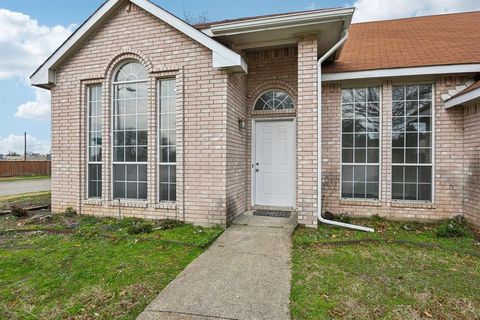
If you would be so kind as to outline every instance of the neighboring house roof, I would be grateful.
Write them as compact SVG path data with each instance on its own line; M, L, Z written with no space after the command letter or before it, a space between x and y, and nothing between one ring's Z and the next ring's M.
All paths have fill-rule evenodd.
M450 98L445 101L445 108L450 108L456 106L467 104L475 101L480 100L480 80L478 80L466 88L462 91L454 95Z
M128 0L108 0L73 33L30 77L32 85L50 89L55 82L55 69L74 53L79 46L101 25L108 19L111 13L119 8ZM241 56L217 41L211 38L182 20L147 0L130 0L131 2L160 19L171 26L208 48L212 50L213 66L217 68L227 68L236 71L242 71L247 72L247 65Z
M375 70L405 68L458 65L480 64L480 11L474 12L460 13L382 21L352 24L349 33L349 37L338 60L323 67L324 73L331 74L335 73L362 72ZM335 75L331 75L331 80L335 80Z

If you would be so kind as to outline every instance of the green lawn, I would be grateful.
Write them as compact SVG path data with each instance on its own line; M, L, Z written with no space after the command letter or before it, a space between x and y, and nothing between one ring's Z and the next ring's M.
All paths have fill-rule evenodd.
M26 176L8 177L0 177L0 182L11 182L15 181L32 180L47 179L51 179L51 176L37 175L39 176Z
M31 207L35 206L50 205L51 193L50 191L41 191L43 192L30 193L17 195L7 196L0 196L0 211L7 210L13 205L20 207Z
M318 230L297 229L293 237L293 265L291 303L292 319L480 319L480 245L473 235L457 238L437 238L434 225L388 222L377 219L354 221L354 223L372 226L378 231L374 234L359 232L322 225Z
M129 219L119 220L106 218L54 216L35 221L18 220L11 216L0 217L0 319L134 319L161 290L171 281L193 260L200 255L217 236L223 231L219 228L208 229L169 221L151 222L156 230L149 234L130 235L127 231L131 225L146 223L142 221ZM71 234L31 233L14 233L5 231L13 228L20 229L69 229Z

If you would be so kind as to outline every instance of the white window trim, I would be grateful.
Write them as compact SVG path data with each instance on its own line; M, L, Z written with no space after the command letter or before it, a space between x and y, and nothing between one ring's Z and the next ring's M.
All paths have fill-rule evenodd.
M432 115L431 113L432 121L431 139L432 147L431 146L432 154L431 153L432 160L432 164L396 164L399 166L431 166L432 170L431 176L432 180L431 197L431 201L421 200L409 200L393 199L392 180L393 168L393 159L391 159L390 168L390 201L395 203L414 204L435 204L436 179L435 175L436 169L436 106L435 83L426 81L427 82L396 82L392 83L391 88L392 100L389 107L393 109L393 87L403 85L407 86L410 85L426 85L430 84L432 87ZM391 142L389 153L393 156L393 147ZM393 138L393 130L390 130L390 142ZM390 123L392 123L393 119L393 115L391 115Z
M340 177L339 190L340 200L366 202L380 202L382 199L382 168L383 160L382 162L383 136L383 129L382 131L383 123L383 85L372 85L370 86L361 87L357 86L341 88L340 103L340 171ZM379 87L379 155L379 162L374 164L370 163L343 163L343 104L342 93L343 89L352 89L371 88L374 87ZM343 169L344 165L357 166L377 166L377 164L379 168L378 191L378 199L370 198L354 198L356 197L346 198L342 197Z
M161 100L162 96L161 89L161 82L163 81L174 80L176 85L176 77L172 76L169 77L160 78L156 79L157 97L157 125L156 129L157 141L157 162L156 166L157 174L157 182L156 180L157 188L157 202L161 204L174 204L178 201L175 201L160 200L160 165L175 165L177 170L178 159L174 162L160 162L160 152L161 144L159 132L161 129ZM175 114L177 117L177 107L175 110ZM178 183L177 178L175 183L176 187ZM177 131L177 122L175 130ZM176 143L175 147L177 148L178 144ZM175 95L175 99L177 99L177 95ZM176 192L176 193L178 197L178 192ZM175 90L176 93L177 86Z
M144 80L127 81L123 82L118 82L113 80L121 67L130 62L137 62L141 64L141 62L133 59L128 59L119 64L113 71L111 76L112 80L111 85L111 107L110 118L111 124L110 135L111 147L110 145L111 156L110 173L111 179L110 183L111 189L110 196L113 201L119 201L125 203L146 203L148 200L148 160L145 162L118 162L114 161L114 152L115 148L114 141L114 133L115 101L114 97L115 93L115 85L138 83L149 83L148 72L147 74L147 78ZM114 173L114 166L117 165L147 165L147 199L121 198L115 198L114 195L115 182ZM138 179L138 170L137 173L137 187L139 182ZM147 110L148 108L148 103L149 99L147 97ZM147 156L148 154L148 141L147 143ZM150 112L147 111L147 117ZM125 196L127 191L125 189ZM149 131L147 127L147 132ZM138 195L138 189L137 192Z
M90 102L91 104L90 95L90 89L96 87L100 87L101 93L100 100L100 104L102 104L103 87L101 83L97 83L95 84L89 84L85 86L86 90L86 106L87 132L86 136L87 144L87 150L86 154L87 158L86 175L86 199L91 200L101 200L103 196L102 190L100 190L100 197L90 197L89 188L90 181L89 176L90 171L89 169L91 164L100 165L103 171L103 155L102 157L102 161L90 161L90 134L91 130L90 121ZM103 153L103 111L101 107L102 116L101 114L102 122L102 126L101 130L102 134L102 144L100 147ZM101 183L103 189L103 173Z

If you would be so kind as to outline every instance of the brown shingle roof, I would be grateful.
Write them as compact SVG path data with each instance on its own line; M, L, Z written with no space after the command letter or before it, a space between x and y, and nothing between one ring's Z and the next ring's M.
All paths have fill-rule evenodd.
M350 36L343 49L339 60L331 64L324 66L324 73L331 73L396 68L439 65L480 63L480 11L474 12L451 14L372 22L353 24L350 29Z

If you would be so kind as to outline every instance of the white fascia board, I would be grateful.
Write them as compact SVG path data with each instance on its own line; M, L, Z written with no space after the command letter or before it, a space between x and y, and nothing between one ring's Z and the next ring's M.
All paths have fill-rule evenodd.
M74 49L76 44L78 44L83 38L87 36L89 31L101 22L102 18L115 8L118 3L123 1L121 0L111 0L106 2L83 24L46 60L32 75L30 78L31 84L35 86L48 87L55 82L55 72L51 69L65 54Z
M401 68L360 71L335 73L325 73L323 76L323 82L331 81L352 80L360 79L383 78L395 77L412 76L432 75L439 74L448 74L471 73L480 72L480 64L460 64L458 65L447 65L420 67Z
M91 32L108 17L108 14L114 11L127 0L110 0L105 3L60 46L33 74L30 78L32 85L47 88L51 87L55 82L55 67L64 60L65 56L67 56L78 47ZM223 68L230 68L234 70L246 73L248 71L247 64L240 55L234 52L183 21L152 3L146 0L129 0L133 3L162 20L176 29L213 51L213 65L219 65ZM221 62L218 61L218 57L222 57Z
M354 8L348 8L344 9L328 10L327 11L303 13L297 13L271 17L259 18L243 21L218 24L202 30L205 34L210 34L214 36L225 36L252 32L256 32L260 30L271 30L285 28L293 26L299 26L310 25L318 23L350 19L354 12Z
M480 88L478 88L473 90L452 98L444 102L445 108L446 109L464 104L474 100L480 98Z
M247 65L241 56L195 28L172 14L166 11L149 1L145 0L129 0L133 3L150 13L179 31L213 51L213 63L214 67L218 66L218 68L227 68L240 69L247 74L248 70ZM219 59L220 56L223 59Z

